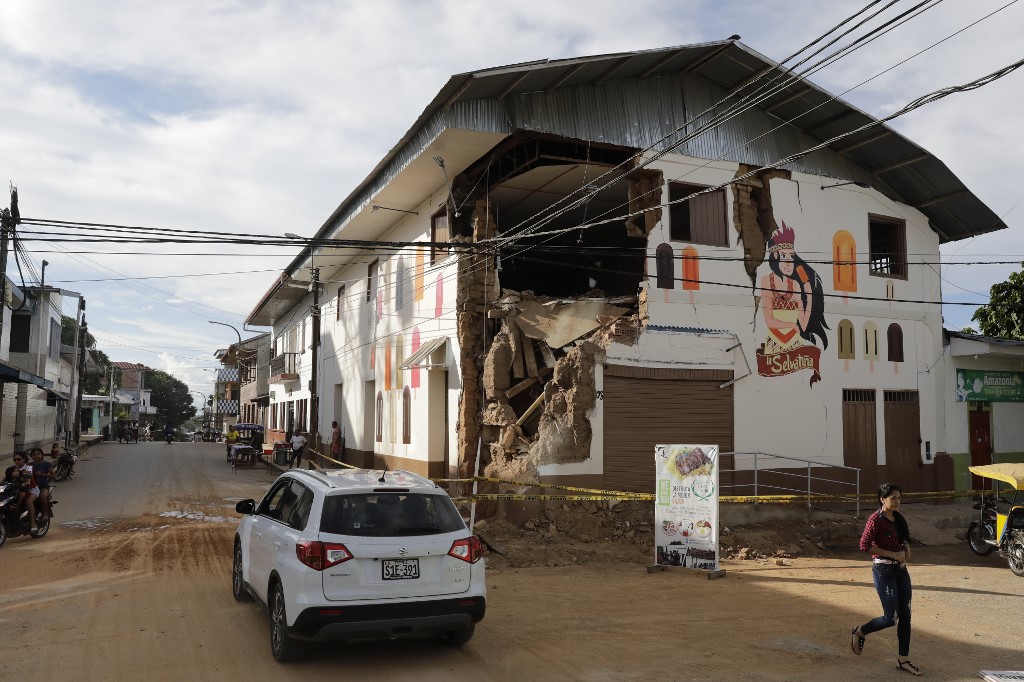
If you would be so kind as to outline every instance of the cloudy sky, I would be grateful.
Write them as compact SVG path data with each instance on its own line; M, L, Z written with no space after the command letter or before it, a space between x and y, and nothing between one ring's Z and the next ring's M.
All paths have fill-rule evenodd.
M738 33L746 46L780 61L868 2L783 0L756 3L740 0L489 2L475 0L346 2L339 0L130 0L4 0L0 5L0 178L19 187L22 217L233 233L312 234L403 134L451 75L504 64L654 48L723 39ZM236 340L232 330L208 324L211 319L242 327L243 319L298 250L287 247L102 245L26 241L36 273L47 259L46 282L85 294L90 329L112 360L140 362L169 372L208 395L213 387L214 350ZM975 79L1024 57L1024 3L1013 0L939 1L922 15L812 77L817 84L838 94L952 34L934 48L845 95L846 100L879 118L930 91ZM1023 69L980 90L947 98L895 121L894 127L941 159L1010 226L1009 230L943 247L947 259L1024 259L1024 153L1017 124L1024 106ZM948 265L943 268L946 301L985 301L990 285L1005 278L1016 266ZM971 308L945 307L946 326L957 329L970 323ZM12 263L7 271L18 282L20 276ZM890 15L915 3L904 1Z

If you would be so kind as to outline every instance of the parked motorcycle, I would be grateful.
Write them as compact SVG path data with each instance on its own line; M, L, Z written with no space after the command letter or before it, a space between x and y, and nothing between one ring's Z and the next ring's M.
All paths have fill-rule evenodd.
M995 550L995 540L997 516L997 502L1009 505L1010 501L998 496L994 492L982 496L981 500L973 505L974 509L982 511L980 520L974 521L969 525L967 536L970 548L974 553L980 556L986 556Z
M31 535L31 525L28 511L21 506L18 501L18 494L21 490L21 486L17 483L6 481L0 484L0 547L4 544L8 536L13 537L24 535ZM46 517L41 511L37 511L37 531L36 538L40 538L46 535L50 527L50 518ZM51 508L57 503L52 497L52 487L48 491Z
M59 457L54 470L54 481L62 481L74 477L74 467L78 460L79 454L77 451L65 448Z
M987 545L1001 557L1007 559L1009 568L1017 576L1024 577L1024 501L1020 492L1024 489L1024 464L1000 463L967 467L971 473L993 481L998 493L998 484L1008 484L1015 492L1007 508L997 509L997 502L1006 502L997 496L987 504L984 498L977 506L982 512L981 518L969 530L969 541L972 551L979 554L988 553L980 551L982 544ZM994 526L990 526L990 519L994 514Z

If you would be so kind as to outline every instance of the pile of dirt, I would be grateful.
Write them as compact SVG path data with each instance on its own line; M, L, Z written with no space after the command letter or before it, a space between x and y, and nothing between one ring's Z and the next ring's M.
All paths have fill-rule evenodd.
M654 511L652 502L629 501L617 502L567 502L551 508L518 525L494 518L478 520L475 531L487 547L489 562L493 565L514 567L578 565L625 562L650 563L654 552ZM801 521L779 521L721 528L720 546L723 559L767 561L798 557L818 557L844 553L855 549L862 524L852 517L848 519Z

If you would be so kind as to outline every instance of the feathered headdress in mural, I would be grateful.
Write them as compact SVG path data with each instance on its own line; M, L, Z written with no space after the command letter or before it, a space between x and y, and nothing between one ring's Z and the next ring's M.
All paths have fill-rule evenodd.
M769 252L772 253L782 249L795 249L795 231L782 220L782 227L773 233L769 241Z

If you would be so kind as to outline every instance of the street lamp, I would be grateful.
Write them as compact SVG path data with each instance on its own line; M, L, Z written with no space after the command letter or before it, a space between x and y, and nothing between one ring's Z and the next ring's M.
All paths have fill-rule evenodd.
M238 345L234 354L235 358L236 382L237 386L236 390L236 394L240 394L240 381L239 360L241 341L241 336L239 331L232 325L225 323L216 321L208 320L208 323L229 327L236 333L238 340ZM235 423L239 423L240 395L236 395Z
M318 447L319 417L318 377L318 363L320 328L319 290L319 269L314 266L314 250L313 239L302 237L294 233L285 233L285 237L305 242L309 249L310 259L310 290L313 296L312 313L311 375L310 386L310 398L309 431L310 439Z

